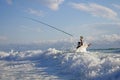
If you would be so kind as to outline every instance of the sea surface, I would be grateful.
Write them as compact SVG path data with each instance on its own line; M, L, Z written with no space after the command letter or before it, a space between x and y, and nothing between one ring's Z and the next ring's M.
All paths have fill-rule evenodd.
M83 53L76 53L75 51L67 50L61 50L54 48L50 48L42 50L40 49L28 49L24 50L14 49L5 49L4 47L3 51L1 48L0 53L0 80L120 80L120 48L116 48L100 49L88 49L87 52Z

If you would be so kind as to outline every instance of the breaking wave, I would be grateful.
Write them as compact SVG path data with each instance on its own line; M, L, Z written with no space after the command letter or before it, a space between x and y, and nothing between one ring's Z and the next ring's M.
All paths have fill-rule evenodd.
M23 65L21 70L25 70L28 66L28 71L34 68L33 72L36 68L37 69L42 67L47 69L42 69L46 71L46 73L60 77L62 77L63 80L99 80L120 80L120 54L113 54L111 53L105 54L101 52L88 52L84 53L66 52L57 50L54 48L49 48L49 49L44 51L40 50L33 50L23 51L19 52L12 50L9 52L0 52L0 61L1 65L0 68L5 69L7 66L7 69L10 70L7 65L6 66L6 67L3 65L7 64L8 62L16 62L16 64L14 63L14 68L17 68L18 71L20 67L20 64L25 64ZM42 78L42 80L50 80L48 79ZM58 80L58 78L56 78L52 80ZM36 76L41 76L37 74L36 74ZM30 79L32 80L34 78ZM24 63L19 63L22 62ZM11 66L10 64L9 66ZM23 69L24 67L25 69ZM22 78L24 78L23 76ZM2 77L3 79L3 76Z

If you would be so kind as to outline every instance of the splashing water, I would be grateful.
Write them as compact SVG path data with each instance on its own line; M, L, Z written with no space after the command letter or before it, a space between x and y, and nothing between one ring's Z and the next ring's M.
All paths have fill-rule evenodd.
M15 79L20 80L42 80L120 80L120 54L111 53L95 52L82 52L78 53L74 52L69 52L65 53L54 48L49 48L49 49L44 51L40 50L31 50L18 52L13 50L9 52L0 52L0 78L3 80L11 80Z

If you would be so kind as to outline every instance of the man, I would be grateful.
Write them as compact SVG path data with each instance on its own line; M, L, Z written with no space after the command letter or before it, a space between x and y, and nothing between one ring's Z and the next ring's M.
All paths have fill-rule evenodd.
M78 42L78 44L76 48L77 48L77 49L83 45L83 36L80 36L80 42Z

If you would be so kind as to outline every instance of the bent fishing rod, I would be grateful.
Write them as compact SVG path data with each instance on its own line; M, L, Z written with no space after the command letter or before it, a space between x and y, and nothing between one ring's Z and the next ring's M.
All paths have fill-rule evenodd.
M32 21L40 23L49 27L61 32L70 36L73 37L73 35L60 29L48 24L43 22L36 19L31 18L27 17L24 17L24 18L32 20Z

